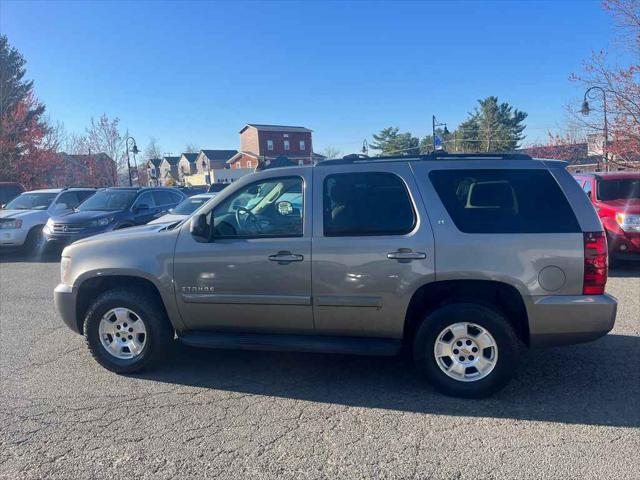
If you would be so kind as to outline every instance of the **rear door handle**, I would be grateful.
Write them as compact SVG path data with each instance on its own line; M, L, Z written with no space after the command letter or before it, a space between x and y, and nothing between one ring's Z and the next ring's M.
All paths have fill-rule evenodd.
M271 255L268 257L270 261L275 261L281 264L286 264L292 262L304 261L302 260L304 259L303 255L297 254L293 254L288 251L281 251L276 254Z
M426 258L426 253L422 252L414 252L409 249L404 249L404 248L397 251L388 253L386 258L401 261L408 261L424 259Z

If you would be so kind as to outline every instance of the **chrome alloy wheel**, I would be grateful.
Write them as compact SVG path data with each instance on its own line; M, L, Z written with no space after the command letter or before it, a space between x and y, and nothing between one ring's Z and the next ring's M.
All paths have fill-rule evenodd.
M145 325L141 318L134 312L126 308L115 308L110 310L101 318L98 331L100 339L102 345L109 354L116 358L125 360L134 358L140 355L143 350L146 343L147 334Z
M460 322L448 326L437 336L434 348L434 356L439 367L449 377L459 381L470 382L479 380L490 374L496 365L498 357L498 349L496 341L488 331L479 325L467 322Z

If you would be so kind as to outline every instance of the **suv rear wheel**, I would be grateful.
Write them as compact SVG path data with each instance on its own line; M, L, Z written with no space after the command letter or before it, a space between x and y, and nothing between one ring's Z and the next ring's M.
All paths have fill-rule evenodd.
M96 360L104 367L117 373L132 373L155 366L160 360L174 338L174 332L163 308L142 289L118 289L104 292L89 308L84 325L85 340L90 351Z
M437 389L448 395L469 398L480 398L488 396L502 388L512 377L516 367L521 349L521 343L507 319L499 310L484 305L472 303L453 303L439 308L426 317L417 332L414 342L414 360L419 369Z

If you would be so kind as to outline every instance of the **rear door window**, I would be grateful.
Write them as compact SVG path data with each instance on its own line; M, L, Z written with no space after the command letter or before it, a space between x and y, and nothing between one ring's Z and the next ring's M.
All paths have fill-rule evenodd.
M461 231L467 233L572 233L581 231L572 209L563 192L551 174L546 170L531 170L521 169L507 170L480 169L476 170L436 170L428 174L437 193L456 226Z
M370 172L368 173L349 173L329 175L324 179L323 194L323 219L325 236L363 236L386 235L402 235L411 232L415 225L415 212L406 187L402 179L393 173L383 172Z
M176 203L173 198L170 192L166 191L157 190L153 191L153 195L155 202L156 206L167 206Z

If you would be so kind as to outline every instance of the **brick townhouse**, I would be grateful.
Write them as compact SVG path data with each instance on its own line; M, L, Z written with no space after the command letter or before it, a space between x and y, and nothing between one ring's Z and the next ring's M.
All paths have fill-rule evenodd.
M279 157L285 157L294 163L303 164L309 164L313 162L314 156L312 146L312 130L303 127L295 126L267 125L259 124L247 124L240 131L240 151L228 160L230 167L234 169L240 168L255 169L259 162L275 159Z

